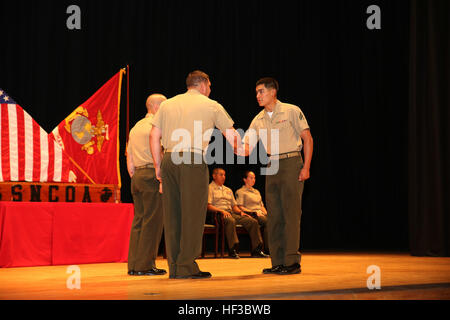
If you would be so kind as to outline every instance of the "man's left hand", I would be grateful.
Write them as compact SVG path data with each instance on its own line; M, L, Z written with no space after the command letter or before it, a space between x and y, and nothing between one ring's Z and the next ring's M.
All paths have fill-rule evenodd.
M310 174L309 169L305 168L302 168L299 176L299 181L304 181L309 179L310 178Z

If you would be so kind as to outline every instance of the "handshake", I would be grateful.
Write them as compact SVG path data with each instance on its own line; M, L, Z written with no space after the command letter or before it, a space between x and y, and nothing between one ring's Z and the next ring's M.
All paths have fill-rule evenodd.
M232 128L228 129L227 129L225 134L224 135L226 139L233 147L234 153L239 156L243 156L244 157L249 155L249 149L248 144L244 143L239 133L236 129Z

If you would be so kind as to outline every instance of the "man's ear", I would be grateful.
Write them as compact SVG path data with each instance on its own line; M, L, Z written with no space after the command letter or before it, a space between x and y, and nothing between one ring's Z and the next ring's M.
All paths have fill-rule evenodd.
M203 94L207 93L206 92L206 89L205 84L202 80L198 86L198 91Z
M269 91L270 89L270 93L273 98L276 98L277 96L277 92L275 88L270 88Z

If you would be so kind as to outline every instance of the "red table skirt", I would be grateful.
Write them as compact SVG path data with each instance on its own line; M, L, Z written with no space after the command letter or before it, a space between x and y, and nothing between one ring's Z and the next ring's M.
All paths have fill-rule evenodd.
M128 257L128 250L130 230L134 214L133 204L123 203L119 204L109 203L66 203L0 202L0 267L13 267L80 264L114 262L126 262Z

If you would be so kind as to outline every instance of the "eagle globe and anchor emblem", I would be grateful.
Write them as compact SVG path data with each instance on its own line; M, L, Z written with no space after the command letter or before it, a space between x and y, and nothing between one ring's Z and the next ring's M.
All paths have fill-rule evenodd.
M92 155L95 151L96 146L98 151L100 153L105 140L109 140L109 127L104 121L100 110L97 111L97 122L94 126L88 118L89 115L87 111L84 107L80 106L65 120L66 123L64 127L72 136L75 141L79 144L82 145L81 150L86 151L87 154ZM93 140L94 136L96 139L96 144Z

